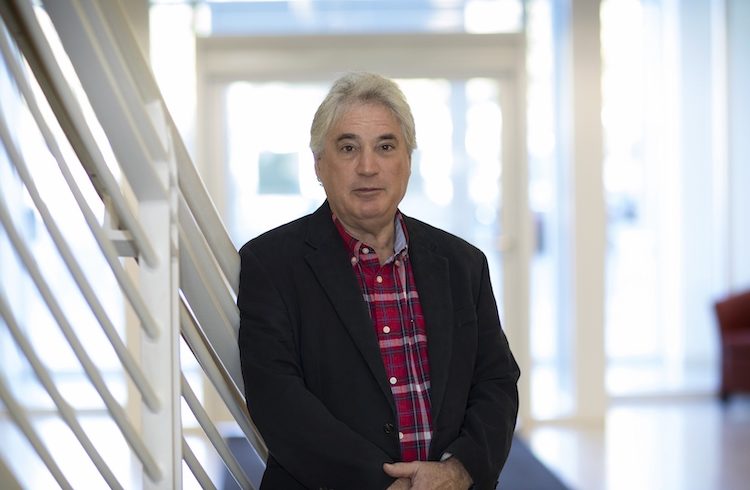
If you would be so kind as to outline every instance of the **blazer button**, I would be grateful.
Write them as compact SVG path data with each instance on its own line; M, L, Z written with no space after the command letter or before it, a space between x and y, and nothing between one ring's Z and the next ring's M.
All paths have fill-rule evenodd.
M386 423L383 427L383 429L386 434L390 434L394 432L395 431L395 427L394 425L390 423Z

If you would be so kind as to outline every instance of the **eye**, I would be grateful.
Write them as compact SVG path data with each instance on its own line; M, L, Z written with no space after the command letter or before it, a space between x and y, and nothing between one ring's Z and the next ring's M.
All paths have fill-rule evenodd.
M345 153L349 153L354 151L355 149L356 148L352 145L343 145L340 147L340 151Z
M395 147L391 144L389 143L385 143L380 146L382 150L388 152L388 151L392 151Z

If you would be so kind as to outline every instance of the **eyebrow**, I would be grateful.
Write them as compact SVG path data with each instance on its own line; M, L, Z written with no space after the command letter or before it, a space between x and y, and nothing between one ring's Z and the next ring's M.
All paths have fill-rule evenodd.
M350 133L343 133L336 138L336 142L340 142L344 140L356 140L360 139L356 134ZM378 136L377 141L389 140L398 140L397 136L392 133L388 133Z
M380 141L385 140L398 140L397 136L396 135L391 133L389 133L379 136L378 140Z
M344 140L354 140L358 139L356 135L352 133L343 133L336 138L336 143L340 142Z

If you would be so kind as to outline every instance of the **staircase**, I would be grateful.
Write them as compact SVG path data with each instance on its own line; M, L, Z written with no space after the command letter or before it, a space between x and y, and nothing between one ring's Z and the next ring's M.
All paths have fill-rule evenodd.
M0 488L36 487L38 482L54 481L62 488L128 488L171 489L196 484L202 488L221 488L226 474L241 488L258 488L267 450L246 410L236 342L239 320L236 304L239 258L173 123L146 60L142 55L118 0L6 0L0 3L0 350ZM217 426L198 391L211 390L234 422L230 425L250 443L252 464L240 465L228 447L226 425ZM63 351L71 353L64 363L85 382L72 383L49 361ZM95 468L94 478L82 482L77 472L78 459ZM44 420L55 420L71 444L63 446ZM94 431L85 421L92 414L106 422L107 431ZM121 441L129 464L123 464L123 452L107 450L102 441ZM80 407L80 392L93 393L91 406ZM16 461L23 451L35 457L29 464ZM93 338L105 339L106 349L91 347ZM213 461L224 463L217 471Z

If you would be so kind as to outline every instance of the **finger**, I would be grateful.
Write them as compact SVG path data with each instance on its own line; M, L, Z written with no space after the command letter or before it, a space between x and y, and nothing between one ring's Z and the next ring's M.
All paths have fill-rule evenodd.
M386 463L382 466L385 473L392 477L397 478L405 477L410 478L414 470L412 463Z

